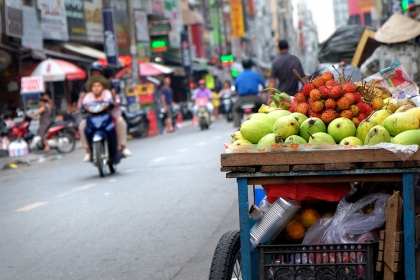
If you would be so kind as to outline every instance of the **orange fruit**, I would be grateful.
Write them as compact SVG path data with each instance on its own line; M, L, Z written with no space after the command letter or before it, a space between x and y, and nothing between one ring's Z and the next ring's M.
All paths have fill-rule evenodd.
M300 217L300 220L302 224L305 228L310 228L320 217L319 213L314 209L310 208L302 210Z
M293 220L289 222L286 227L287 235L288 233L289 237L295 240L298 240L304 237L305 235L305 229L301 222L298 220Z

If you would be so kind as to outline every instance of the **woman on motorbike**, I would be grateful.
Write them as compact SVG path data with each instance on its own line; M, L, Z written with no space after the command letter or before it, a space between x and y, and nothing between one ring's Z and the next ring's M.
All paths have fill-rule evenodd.
M116 127L118 144L118 149L123 153L121 154L125 157L131 156L131 152L126 148L127 130L126 123L122 117L121 110L119 106L119 100L113 95L109 89L109 84L107 80L102 76L92 76L88 81L86 85L88 92L82 99L82 106L96 101L99 102L113 102L115 107L111 110L111 114L116 123ZM86 154L83 161L88 163L90 160L90 150L87 142L85 133L86 123L86 118L80 122L79 127L81 146L86 149Z
M211 117L213 114L213 104L211 103L212 97L212 92L205 86L205 82L202 78L198 83L199 84L199 88L195 91L192 97L193 100L196 100L198 98L205 98L209 99L206 105L207 109ZM193 112L194 116L193 122L196 123L197 119L197 115L199 107L196 103L193 108Z
M51 113L51 109L49 103L49 102L46 98L42 97L39 100L39 109L33 113L32 117L39 115L40 117L39 122L39 126L38 130L37 135L40 136L44 144L44 150L43 150L45 153L49 151L50 147L46 138L46 135L49 128L52 122Z

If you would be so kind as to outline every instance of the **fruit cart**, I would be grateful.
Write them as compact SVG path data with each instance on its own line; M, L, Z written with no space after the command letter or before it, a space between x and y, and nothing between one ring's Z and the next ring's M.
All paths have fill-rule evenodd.
M345 182L402 182L403 214L403 269L406 280L420 279L419 272L416 272L416 251L418 239L415 230L415 175L420 172L420 150L403 160L400 154L386 149L364 148L363 149L333 150L318 150L252 153L227 153L221 155L221 172L227 172L226 178L237 178L240 227L240 232L228 232L221 239L215 252L210 273L210 279L241 279L245 280L266 279L291 279L284 276L277 278L267 278L261 273L267 265L262 258L261 250L251 251L250 237L251 221L249 217L249 193L253 193L248 186L270 184ZM357 277L357 279L370 279L370 277ZM369 270L375 268L365 267ZM319 279L314 277L310 279Z

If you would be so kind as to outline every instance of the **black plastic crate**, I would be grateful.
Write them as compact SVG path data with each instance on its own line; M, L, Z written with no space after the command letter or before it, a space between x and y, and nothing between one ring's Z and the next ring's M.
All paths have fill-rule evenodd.
M377 252L378 243L365 243L361 244L333 244L311 245L258 245L259 257L259 280L326 280L374 280L374 258L378 254L374 254L374 250Z

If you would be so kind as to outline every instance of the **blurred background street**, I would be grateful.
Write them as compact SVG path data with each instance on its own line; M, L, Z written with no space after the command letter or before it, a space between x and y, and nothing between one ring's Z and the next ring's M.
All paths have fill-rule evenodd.
M224 152L222 143L229 142L233 127L222 119L212 124L211 130L201 131L195 126L186 126L173 133L127 142L134 155L119 164L117 174L103 178L99 178L97 169L90 164L82 162L83 154L81 149L66 155L62 159L36 164L32 166L0 171L0 279L160 279L207 279L212 256L218 240L225 231L238 228L236 182L232 179L225 179L225 174L220 172L220 154Z

